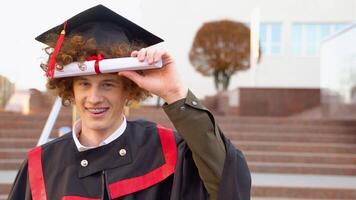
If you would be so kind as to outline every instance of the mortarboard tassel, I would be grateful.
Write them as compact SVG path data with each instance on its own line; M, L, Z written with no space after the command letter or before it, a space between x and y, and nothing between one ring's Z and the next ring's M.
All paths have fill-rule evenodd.
M67 24L67 20L66 22L65 20L63 30L61 32L57 40L56 45L52 54L51 54L48 66L46 73L46 76L53 79L54 75L56 60L57 56L61 48L62 44L64 40L65 32Z

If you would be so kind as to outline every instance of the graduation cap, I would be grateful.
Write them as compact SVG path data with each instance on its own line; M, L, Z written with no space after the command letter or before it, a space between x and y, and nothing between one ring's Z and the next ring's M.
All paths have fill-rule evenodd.
M55 34L59 35L56 44L52 53L51 53L46 72L47 77L52 78L87 75L99 73L108 73L117 72L123 70L132 70L158 68L162 66L161 62L149 66L147 62L140 63L136 58L116 58L106 59L99 55L89 58L84 63L74 62L60 68L56 69L56 58L60 50L66 36L76 35L80 35L86 38L94 38L98 46L107 46L114 43L129 43L139 41L146 47L162 42L163 40L134 23L116 13L103 5L98 5L88 9L74 16L63 23L43 33L35 38L38 41L51 46L51 41L47 40L51 35Z

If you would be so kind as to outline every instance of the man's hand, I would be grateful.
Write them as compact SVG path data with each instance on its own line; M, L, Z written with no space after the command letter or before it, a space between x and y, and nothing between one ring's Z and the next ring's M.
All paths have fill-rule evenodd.
M141 74L135 71L124 71L117 73L121 76L124 76L130 79L136 83L140 87L154 94L159 96L165 100L169 104L174 102L185 97L188 91L183 85L179 78L178 74L176 70L176 65L173 59L167 52L155 50L153 49L144 48L139 51L134 51L131 53L131 57L136 57L141 62L147 60L149 64L157 63L161 58L163 64L162 68L156 69L143 70Z

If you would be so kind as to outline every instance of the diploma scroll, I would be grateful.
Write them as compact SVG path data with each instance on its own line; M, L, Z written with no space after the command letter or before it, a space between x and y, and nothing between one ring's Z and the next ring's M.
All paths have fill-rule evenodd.
M140 62L136 57L126 57L122 58L103 59L98 62L98 66L100 73L114 73L122 71L131 70L142 70L160 68L162 67L162 60L150 65L147 61ZM56 69L54 74L54 78L70 77L75 76L81 76L97 74L95 67L95 59L90 61L86 61L82 63L78 62L74 62L64 66L62 70Z

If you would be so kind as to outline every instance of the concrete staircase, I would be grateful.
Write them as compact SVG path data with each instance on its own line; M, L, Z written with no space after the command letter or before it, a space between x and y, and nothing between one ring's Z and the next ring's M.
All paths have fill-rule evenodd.
M249 167L252 172L253 191L252 189L253 200L287 200L347 199L356 199L356 120L320 119L286 118L270 118L248 117L226 116L216 116L219 125L227 137L232 141L235 146L243 151L247 159ZM162 111L157 111L153 108L147 108L130 113L131 117L152 116L153 120L167 126L172 126L167 120Z
M217 121L227 137L240 149L244 152L253 175L253 199L258 200L291 200L342 199L356 199L356 120L316 119L312 120L289 118L254 118L230 116L216 116ZM41 132L47 117L46 113L29 116L23 116L12 113L0 113L0 168L3 174L12 173L17 170L29 149L35 145ZM153 107L147 107L130 111L129 119L143 118L160 123L165 126L173 127L163 112ZM71 120L70 112L67 110L59 116L55 128L65 125L70 126ZM5 198L10 188L10 181L0 181L0 200ZM51 134L55 136L56 130Z
M0 112L0 170L17 170L25 157L29 149L35 146L38 140L47 119L49 113L42 113L34 115L22 115L14 113L8 112ZM71 126L71 122L72 118L69 109L63 109L64 112L60 114L52 132L50 137L58 137L58 128L65 126Z

